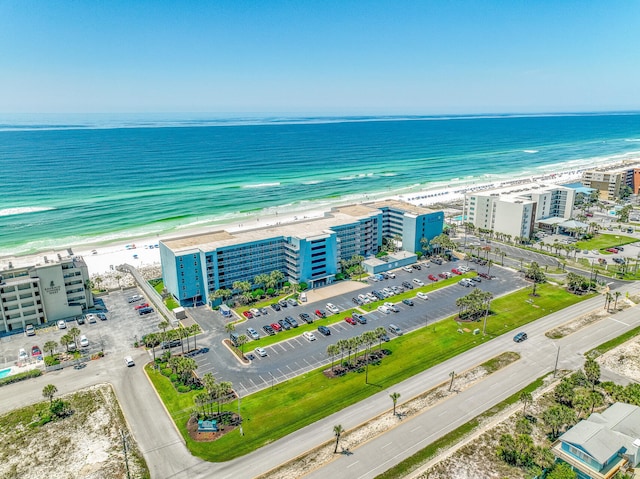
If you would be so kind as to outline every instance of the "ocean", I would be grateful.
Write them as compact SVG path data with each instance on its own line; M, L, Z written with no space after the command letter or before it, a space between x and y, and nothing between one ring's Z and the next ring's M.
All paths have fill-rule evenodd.
M195 226L218 226L242 222L244 218L267 214L300 212L352 201L358 201L431 188L442 188L454 181L456 186L545 174L563 169L590 167L611 160L640 156L640 114L592 114L588 115L433 117L208 118L202 115L55 117L0 117L0 168L4 193L0 205L0 256L26 254L84 244L100 244L128 238L166 235Z

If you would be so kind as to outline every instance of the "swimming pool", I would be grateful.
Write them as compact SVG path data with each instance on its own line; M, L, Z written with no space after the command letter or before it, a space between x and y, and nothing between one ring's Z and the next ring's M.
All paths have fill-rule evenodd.
M0 379L5 377L9 375L11 372L11 368L7 368L7 369L0 370Z

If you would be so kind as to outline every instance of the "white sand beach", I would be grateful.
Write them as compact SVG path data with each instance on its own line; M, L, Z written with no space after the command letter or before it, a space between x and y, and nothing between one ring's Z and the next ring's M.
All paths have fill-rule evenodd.
M74 256L82 256L88 266L91 276L103 275L113 276L115 268L119 265L127 263L139 268L160 267L160 252L157 246L160 240L211 232L213 227L201 227L183 230L160 237L139 238L117 242L107 245L86 245L76 248L70 248ZM564 184L579 181L585 168L560 170L556 173L497 181L466 184L462 181L454 180L443 187L384 197L392 199L399 199L420 206L428 207L435 204L445 204L463 201L465 193L498 188L506 186L535 183ZM306 212L302 215L283 215L276 213L265 216L247 216L243 223L232 223L216 227L216 229L224 229L232 232L306 220L323 216L331 207ZM51 260L59 254L67 256L69 250L59 250L26 256L0 258L0 269L6 268L10 261L15 267L43 263L45 255ZM622 165L620 160L598 165L615 168ZM625 158L624 164L627 165L634 160L640 168L640 158ZM382 199L383 195L378 198L363 196L361 202Z

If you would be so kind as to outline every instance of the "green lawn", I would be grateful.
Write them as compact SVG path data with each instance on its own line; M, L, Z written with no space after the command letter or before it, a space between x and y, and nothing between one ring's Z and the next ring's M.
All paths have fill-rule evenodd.
M487 336L458 333L459 325L451 319L444 320L412 333L405 334L384 345L392 354L384 358L381 365L369 367L369 384L365 384L365 373L350 373L341 378L329 379L318 369L242 399L241 414L244 419L244 437L235 431L212 443L193 442L186 432L186 423L193 408L193 392L181 394L177 393L167 378L147 366L148 373L185 440L190 451L195 455L209 461L225 461L239 457L338 411L478 345L498 335L520 327L549 313L586 299L591 296L578 297L570 294L560 288L549 285L542 285L537 289L541 296L535 299L533 305L527 302L529 290L525 289L495 300L491 309L497 313L489 317L487 328ZM235 402L226 407L230 410L238 410ZM325 434L329 440L332 434L329 427ZM473 323L469 328L479 327L479 323ZM361 330L375 329L372 325Z
M594 250L600 250L612 247L625 245L631 243L639 241L635 238L623 235L605 234L602 233L597 235L592 239L575 243L575 246L581 249Z

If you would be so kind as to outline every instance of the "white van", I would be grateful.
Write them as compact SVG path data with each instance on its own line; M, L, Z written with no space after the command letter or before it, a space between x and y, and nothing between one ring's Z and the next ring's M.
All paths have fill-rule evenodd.
M300 303L301 302L305 302L307 301L307 297L306 292L301 292L299 296Z

